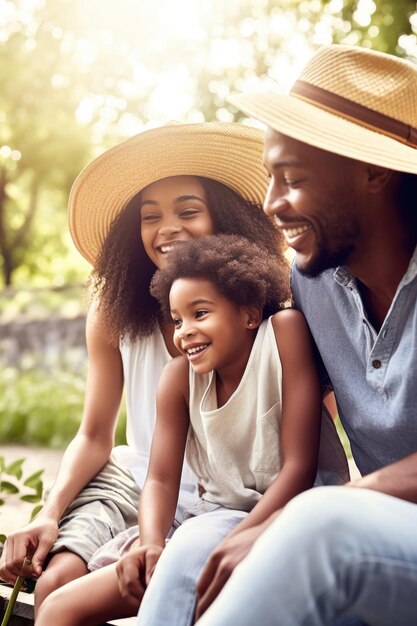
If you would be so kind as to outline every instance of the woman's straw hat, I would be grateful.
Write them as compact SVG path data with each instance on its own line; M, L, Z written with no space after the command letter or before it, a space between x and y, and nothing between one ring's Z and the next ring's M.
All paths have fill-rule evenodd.
M322 48L313 56L288 94L242 94L230 96L229 101L247 114L265 123L274 130L311 145L343 156L404 172L417 173L417 66L393 56L357 47L331 45Z
M262 158L263 152L264 133L260 130L235 123L209 122L192 124L172 124L145 131L113 147L94 160L79 174L72 187L69 200L69 228L76 247L87 260L93 265L112 222L133 196L148 185L160 179L177 175L191 175L207 177L223 183L254 203L262 204L267 188L267 178Z

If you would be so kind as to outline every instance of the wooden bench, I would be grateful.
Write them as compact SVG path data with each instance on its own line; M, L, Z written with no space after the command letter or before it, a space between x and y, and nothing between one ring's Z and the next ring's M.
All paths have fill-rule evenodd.
M24 592L20 591L14 607L13 613L9 622L9 626L32 626L34 622L34 594ZM6 585L0 585L0 622L3 617L10 597L12 592L12 588ZM120 619L107 622L101 626L136 626L136 617Z

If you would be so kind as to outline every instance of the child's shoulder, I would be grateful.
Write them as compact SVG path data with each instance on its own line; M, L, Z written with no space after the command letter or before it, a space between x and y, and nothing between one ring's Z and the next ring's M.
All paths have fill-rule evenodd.
M187 358L181 355L177 355L179 356L174 357L168 361L165 365L163 369L164 374L168 376L182 376L187 375L188 379L189 365Z
M303 329L306 325L305 317L302 312L294 308L289 307L281 310L271 316L272 325L275 331L284 332L291 329L292 330L302 327Z
M173 358L167 362L162 371L160 379L160 388L169 389L174 389L183 391L188 389L189 371L189 364L187 359L183 356L179 356Z
M272 324L278 348L283 359L289 358L293 360L294 354L302 354L311 344L311 335L306 321L303 314L299 310L292 308L288 308L280 311L272 316Z

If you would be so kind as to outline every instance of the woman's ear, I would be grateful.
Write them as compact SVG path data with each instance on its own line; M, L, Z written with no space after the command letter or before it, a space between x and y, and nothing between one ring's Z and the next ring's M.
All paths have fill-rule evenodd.
M258 307L245 307L246 324L248 329L254 329L258 328L262 321L262 310Z

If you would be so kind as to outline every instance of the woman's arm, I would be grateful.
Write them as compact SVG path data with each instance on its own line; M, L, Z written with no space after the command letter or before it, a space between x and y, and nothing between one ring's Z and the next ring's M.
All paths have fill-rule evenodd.
M3 553L0 577L12 582L18 574L24 557L28 552L32 552L32 563L28 568L27 575L40 574L46 557L58 534L58 523L67 507L90 480L105 464L109 457L113 444L115 427L123 389L123 376L121 359L119 349L109 343L99 310L91 309L87 318L86 333L89 363L83 418L78 431L64 453L56 479L43 509L33 522L9 536Z

